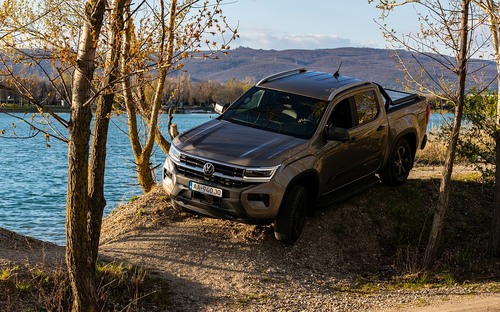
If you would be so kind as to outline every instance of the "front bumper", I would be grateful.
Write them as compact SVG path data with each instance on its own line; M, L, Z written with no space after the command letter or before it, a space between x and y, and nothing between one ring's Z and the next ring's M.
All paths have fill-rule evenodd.
M278 212L282 200L284 187L275 183L272 178L271 181L262 183L250 183L240 184L236 187L223 185L215 183L195 177L190 177L183 174L179 171L174 163L168 156L163 168L163 179L162 183L163 187L167 192L175 205L189 211L212 217L226 219L255 224L268 224L274 220ZM222 197L203 194L189 189L190 181L220 189L222 189Z

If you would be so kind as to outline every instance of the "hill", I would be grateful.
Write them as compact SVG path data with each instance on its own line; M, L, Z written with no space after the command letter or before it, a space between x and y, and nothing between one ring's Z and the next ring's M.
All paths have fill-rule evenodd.
M206 59L197 55L184 61L184 67L175 74L187 73L193 81L205 81L209 80L223 82L232 79L239 81L249 80L255 82L266 76L283 71L302 67L312 70L335 73L340 67L340 74L376 82L387 88L401 89L400 81L404 79L404 73L398 69L398 63L394 56L397 51L398 57L407 65L415 64L418 71L421 64L437 79L441 78L447 81L455 81L456 77L449 70L439 67L438 60L451 64L454 62L453 58L444 58L431 54L431 58L415 57L407 51L399 50L348 47L331 49L303 50L296 49L277 51L279 50L265 50L240 47L229 51L227 54L221 53L215 54L216 60ZM495 82L489 87L496 90L496 65L491 61L472 59L469 64L469 71L474 77L470 79L469 86L478 85L478 79L483 86ZM24 74L37 76L44 78L44 73L51 75L57 74L49 59L42 57L39 66L24 68ZM22 66L17 64L14 68L14 73L20 73ZM47 53L27 50L27 54L40 54Z
M401 88L398 81L404 78L403 73L398 69L393 50L366 48L354 48L350 47L331 49L307 50L260 50L240 47L229 51L227 55L218 54L218 60L208 60L201 58L193 58L187 61L183 70L189 74L193 81L211 80L224 82L232 78L241 81L249 78L255 81L274 73L300 67L304 67L308 69L333 73L339 69L342 75L351 76L379 83L387 88ZM481 76L481 80L485 82L495 81L496 69L492 61L474 60L470 64L470 73L480 69L475 75ZM437 63L428 58L418 57L419 62L427 68L436 68L433 73L437 78L442 74L445 80L452 81L457 79L448 71L438 69ZM407 64L415 64L415 60L411 53L401 50L397 50L398 56ZM445 61L454 62L450 58ZM433 56L438 60L438 56Z

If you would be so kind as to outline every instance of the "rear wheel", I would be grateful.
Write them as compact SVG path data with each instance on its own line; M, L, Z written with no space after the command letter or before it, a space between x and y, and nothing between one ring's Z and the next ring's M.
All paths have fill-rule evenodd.
M408 177L410 171L413 166L413 154L409 144L407 140L402 138L397 141L389 158L386 166L380 175L381 180L385 183L396 186L401 185L405 183Z
M305 223L308 201L307 191L302 185L293 185L286 193L276 220L275 219L274 231L276 239L287 244L292 244L297 240L301 233Z

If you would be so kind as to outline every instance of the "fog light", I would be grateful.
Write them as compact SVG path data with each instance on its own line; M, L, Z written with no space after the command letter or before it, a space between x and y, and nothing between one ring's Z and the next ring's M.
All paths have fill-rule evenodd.
M172 173L168 170L165 168L163 168L163 179L167 178L172 179Z
M267 194L248 194L248 201L256 201L261 202L267 207L269 207L270 199L269 195Z

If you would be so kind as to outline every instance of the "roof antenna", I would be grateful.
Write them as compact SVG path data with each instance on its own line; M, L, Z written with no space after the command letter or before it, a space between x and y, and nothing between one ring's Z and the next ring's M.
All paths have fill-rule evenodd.
M335 77L333 78L338 78L340 76L339 71L341 67L342 63L342 61L341 61L339 66L336 72L335 72L333 76Z

